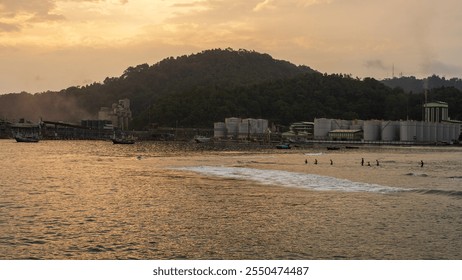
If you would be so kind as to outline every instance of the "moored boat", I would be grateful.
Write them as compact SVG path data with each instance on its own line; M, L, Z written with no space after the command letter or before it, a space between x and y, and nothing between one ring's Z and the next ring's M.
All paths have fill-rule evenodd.
M290 144L280 144L275 147L278 149L291 149L291 148Z
M38 135L30 134L32 135L26 135L18 134L14 137L17 142L35 143L39 142L40 139Z
M130 135L128 136L124 134L123 134L120 136L116 136L115 131L114 134L112 138L111 139L114 145L115 144L133 144L135 143L135 139L134 137Z

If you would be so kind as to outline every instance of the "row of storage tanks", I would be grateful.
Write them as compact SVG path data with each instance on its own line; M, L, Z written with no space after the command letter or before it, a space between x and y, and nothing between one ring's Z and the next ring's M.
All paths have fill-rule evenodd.
M341 129L350 130L363 130L363 141L394 141L417 142L445 142L450 143L458 139L461 132L461 125L457 123L441 123L414 121L392 121L370 120L366 121L360 120L342 120L321 118L314 121L314 139L320 140L324 140L328 139L328 133L333 130Z
M268 130L268 120L264 119L254 119L250 118L244 119L234 117L230 118L226 118L224 122L218 122L214 123L214 138L246 138L249 136L260 135L266 133Z

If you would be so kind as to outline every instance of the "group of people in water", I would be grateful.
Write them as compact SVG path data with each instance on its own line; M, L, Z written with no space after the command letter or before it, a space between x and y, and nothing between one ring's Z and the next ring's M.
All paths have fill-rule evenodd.
M365 161L363 157L361 160L361 166L364 166L365 165ZM424 165L424 163L422 159L420 162L420 167L422 168ZM376 166L380 166L380 164L379 160L376 160ZM316 165L318 164L318 160L316 158L314 161L315 166ZM333 165L333 161L334 160L330 159L330 165ZM369 160L367 163L367 166L371 166L371 164ZM305 160L305 164L308 164L308 160L306 158Z

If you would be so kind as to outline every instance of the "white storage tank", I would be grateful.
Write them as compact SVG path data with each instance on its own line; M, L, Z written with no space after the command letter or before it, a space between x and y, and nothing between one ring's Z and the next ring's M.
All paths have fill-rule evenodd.
M257 122L257 133L262 134L266 133L266 132L268 128L268 120L264 119L258 119Z
M444 129L443 134L444 132L443 136L444 142L450 142L451 140L450 133L449 129L450 131L450 125L448 123L444 123L443 126L443 131Z
M456 124L455 127L455 135L456 139L459 139L461 132L461 126L460 124Z
M331 122L331 130L336 130L341 129L341 120L337 119L332 119Z
M249 126L247 122L241 122L239 125L238 137L241 138L246 138L250 135Z
M449 124L449 138L452 143L455 139L456 141L455 132L455 125L453 124Z
M437 140L437 123L436 123L430 122L432 123L428 123L429 127L429 142L436 142Z
M394 121L382 121L381 126L381 137L382 141L395 141L399 140L399 123Z
M347 120L337 119L333 119L332 121L331 130L345 129L349 129L351 122L352 121Z
M328 135L328 134L332 129L332 121L331 119L321 118L319 119L315 119L314 122L314 139L320 140L324 140L327 139Z
M226 136L226 124L223 122L215 122L214 125L214 137L217 138L225 138Z
M414 121L401 121L400 124L400 141L404 141L409 142L414 141L417 139L416 130L416 125Z
M363 126L364 138L365 141L378 141L382 138L380 137L381 127L381 122L376 120L371 120L369 121L365 121Z
M352 130L363 130L364 121L362 120L352 120L350 123L349 129Z
M444 140L444 124L440 123L438 123L436 124L437 130L436 128L437 134L437 141L439 142L443 142Z
M239 124L241 123L241 119L239 118L231 117L233 118L226 118L225 121L226 128L228 137L237 137L239 130Z
M423 122L422 124L423 136L423 140L424 142L428 142L432 141L430 139L430 132L431 128L430 127L430 123L428 122Z
M423 142L424 140L424 135L423 128L424 130L423 123L424 122L417 121L419 122L415 122L416 130L416 138L415 138L417 142Z

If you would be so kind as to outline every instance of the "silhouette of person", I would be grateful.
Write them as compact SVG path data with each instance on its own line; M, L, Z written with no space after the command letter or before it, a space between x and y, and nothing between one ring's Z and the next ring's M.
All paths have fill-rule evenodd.
M305 160L305 164L309 163L308 162L306 158Z
M424 164L423 160L421 160L420 165L422 168L424 165Z
M367 165L367 166L371 166L370 162L368 160Z
M361 162L361 166L364 166L364 158L362 158Z
M330 165L333 165L333 162L331 158L330 161Z
M314 164L317 165L318 163L317 159L315 159Z
M376 160L376 165L379 166L380 166L379 162L380 161Z

